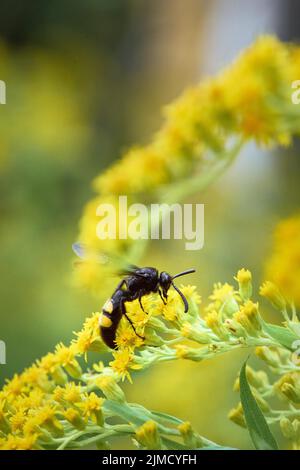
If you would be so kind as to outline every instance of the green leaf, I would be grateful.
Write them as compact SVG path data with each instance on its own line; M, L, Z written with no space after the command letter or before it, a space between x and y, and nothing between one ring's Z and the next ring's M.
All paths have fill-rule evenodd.
M247 360L243 366L240 373L240 396L247 426L250 436L254 445L257 450L278 450L277 443L270 430L266 420L259 407L252 393L246 377L246 368Z
M263 324L263 328L266 333L267 333L274 339L284 347L292 351L294 350L292 346L292 345L299 337L290 330L285 327L283 327L276 325L264 322Z
M174 424L177 425L181 424L183 421L173 416L162 412L152 411L151 410L151 414L161 420L169 422Z

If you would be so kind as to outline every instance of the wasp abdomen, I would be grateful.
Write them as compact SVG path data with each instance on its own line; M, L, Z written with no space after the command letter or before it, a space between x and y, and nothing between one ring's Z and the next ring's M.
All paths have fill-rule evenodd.
M100 315L99 320L100 334L103 341L106 345L112 349L116 349L116 345L115 341L116 335L116 331L122 316L122 313L120 309L120 302L118 298L116 299L111 298L106 301L102 309L102 313Z

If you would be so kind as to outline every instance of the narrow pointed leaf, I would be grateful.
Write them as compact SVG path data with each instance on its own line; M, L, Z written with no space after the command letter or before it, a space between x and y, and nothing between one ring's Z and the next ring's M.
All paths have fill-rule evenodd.
M277 450L278 448L276 441L270 430L266 420L257 403L253 395L246 376L246 368L247 360L243 366L240 373L240 396L243 409L248 430L253 443L257 450Z

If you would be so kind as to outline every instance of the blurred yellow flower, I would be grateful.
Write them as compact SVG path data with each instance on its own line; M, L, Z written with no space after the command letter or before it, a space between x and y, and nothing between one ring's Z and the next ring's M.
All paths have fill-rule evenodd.
M296 215L281 221L278 225L275 230L273 241L273 250L266 264L266 278L275 283L281 290L284 295L298 306L300 306L300 220L300 215ZM284 300L283 298L280 303L283 304Z

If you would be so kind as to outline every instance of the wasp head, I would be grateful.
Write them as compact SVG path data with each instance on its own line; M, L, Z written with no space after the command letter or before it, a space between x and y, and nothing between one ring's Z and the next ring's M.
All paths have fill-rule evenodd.
M172 277L166 272L164 271L160 273L159 282L160 285L164 294L166 295L170 287L172 282Z

